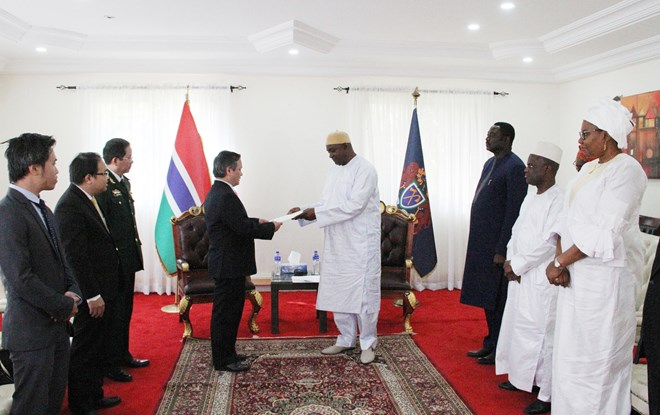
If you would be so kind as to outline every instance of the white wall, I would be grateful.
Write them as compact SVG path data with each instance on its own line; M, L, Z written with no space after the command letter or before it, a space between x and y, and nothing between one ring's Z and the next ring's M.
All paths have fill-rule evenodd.
M244 173L242 183L237 189L251 216L275 218L295 205L316 200L330 162L324 150L324 138L331 130L348 128L348 95L331 90L337 86L417 86L426 89L443 89L454 88L500 90L510 92L509 97L495 98L494 121L509 121L518 130L513 149L524 161L538 140L560 143L565 155L559 174L559 184L565 184L574 172L572 163L577 147L576 137L584 110L601 96L630 95L659 88L653 83L660 71L660 60L622 70L561 85L444 79L386 78L334 78L161 74L51 75L0 76L0 140L28 131L55 135L58 141L57 151L61 173L57 188L44 196L52 207L67 186L67 165L80 148L79 95L76 91L58 91L56 85L97 84L128 84L205 83L245 85L248 89L232 94L231 130L234 137L210 142L202 130L209 164L218 151L233 141L233 149L243 155ZM308 259L313 249L322 247L322 232L316 227L299 228L293 224L287 224L276 236L274 241L258 241L257 246L257 260L259 272L269 272L273 249L279 249L286 253L293 249L299 250ZM649 185L642 209L643 214L660 217L659 194L660 183L654 179ZM0 156L0 194L4 194L7 186L6 160ZM165 178L148 178L153 186L161 187ZM142 234L153 233L153 229L141 229ZM400 171L378 173L399 175ZM143 178L132 177L134 185ZM425 105L423 95L418 105ZM191 97L194 112L194 90ZM434 155L424 154L428 160Z

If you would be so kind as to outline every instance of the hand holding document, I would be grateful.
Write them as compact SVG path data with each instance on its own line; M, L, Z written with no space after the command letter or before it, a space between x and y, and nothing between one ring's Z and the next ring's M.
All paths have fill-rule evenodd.
M284 215L277 218L271 219L271 222L284 222L290 220L291 220L302 213L301 211L298 211L293 213Z

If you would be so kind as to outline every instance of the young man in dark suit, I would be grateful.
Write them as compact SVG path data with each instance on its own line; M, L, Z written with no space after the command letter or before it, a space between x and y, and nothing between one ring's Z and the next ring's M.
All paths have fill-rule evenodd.
M56 141L51 137L38 134L27 133L11 140L5 153L8 163L10 185L6 196L0 203L0 267L7 294L7 305L3 318L2 348L9 351L13 365L15 390L10 414L56 415L60 413L66 387L69 364L69 337L67 326L69 319L77 313L82 296L71 272L67 267L54 224L53 214L40 198L41 191L53 189L57 182L56 156L53 150Z
M71 183L58 202L55 211L56 221L66 258L82 291L85 300L80 307L80 311L74 320L74 332L69 373L69 388L68 393L69 407L74 415L94 415L96 409L112 407L122 402L119 397L103 397L103 382L107 343L110 335L110 324L119 287L119 259L115 245L106 225L105 219L94 197L106 189L106 175L105 164L97 153L79 153L71 163L69 169Z
M283 223L248 217L245 208L232 188L239 184L242 173L242 162L239 154L222 150L214 160L213 173L216 179L206 197L204 205L205 217L209 239L208 267L210 275L214 278L215 286L211 325L212 352L214 369L219 370L237 372L250 369L241 360L235 349L236 338L245 300L245 278L256 273L255 250L254 239L271 239Z
M106 376L116 381L127 382L132 380L132 376L120 367L124 366L134 368L143 367L149 365L149 360L134 358L129 349L129 330L133 308L135 273L143 269L143 261L139 236L135 219L135 212L130 183L125 174L129 172L133 164L132 149L129 142L121 138L113 138L106 143L103 150L103 158L108 170L107 189L97 197L118 250L121 266L120 290L116 300L116 311L112 317L112 334L108 352L108 360L106 364Z

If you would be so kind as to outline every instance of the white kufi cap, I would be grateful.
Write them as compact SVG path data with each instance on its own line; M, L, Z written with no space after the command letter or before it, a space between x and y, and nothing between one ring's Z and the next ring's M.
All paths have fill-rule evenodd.
M542 141L537 143L535 149L531 153L531 154L543 157L559 164L561 163L562 151L557 145L547 142Z
M619 102L611 99L603 98L598 104L590 108L584 118L584 120L607 132L617 143L619 148L623 149L627 148L627 137L634 127L632 120L632 115L628 109Z

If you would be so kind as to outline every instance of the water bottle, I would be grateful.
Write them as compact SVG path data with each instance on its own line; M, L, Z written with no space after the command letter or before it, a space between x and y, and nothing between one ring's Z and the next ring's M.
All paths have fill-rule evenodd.
M281 277L281 257L280 252L278 249L276 252L275 250L274 261L274 270L273 275L276 279L277 278Z
M312 275L320 275L320 258L317 250L314 250L312 261Z

